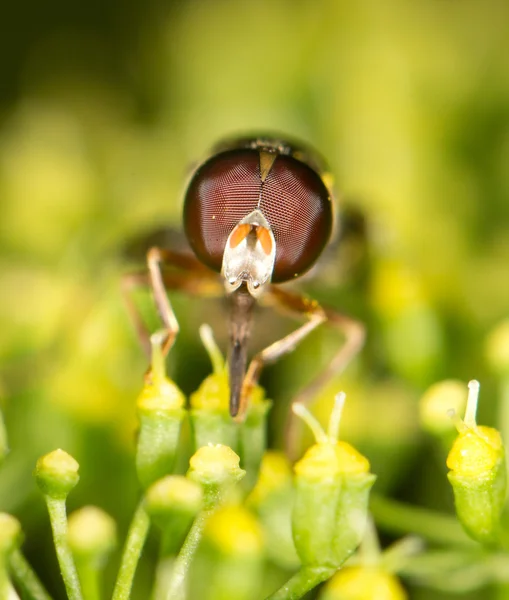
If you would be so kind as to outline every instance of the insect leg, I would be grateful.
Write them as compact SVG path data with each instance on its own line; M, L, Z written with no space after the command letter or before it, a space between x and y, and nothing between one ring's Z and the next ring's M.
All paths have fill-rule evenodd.
M163 279L161 268L161 263L165 255L163 250L157 247L152 247L147 254L147 262L149 273L150 282L156 307L164 326L163 335L164 333L164 341L162 345L162 349L163 357L167 355L173 344L179 331L179 325L168 297Z
M154 247L147 254L148 272L129 273L123 276L122 288L127 307L135 327L138 337L148 357L151 353L150 333L131 295L132 290L141 287L150 287L153 293L155 304L163 324L163 342L162 346L163 354L166 356L174 342L179 330L178 322L166 293L166 289L183 291L191 295L214 297L221 295L223 290L217 281L217 277L194 258L189 255ZM162 270L162 266L174 268L170 270Z
M331 309L323 307L316 302L274 286L267 291L267 300L278 310L288 312L294 315L307 317L307 321L297 329L280 340L275 342L260 352L253 358L249 366L244 383L242 396L244 404L252 388L257 382L264 365L272 363L285 354L290 352L310 333L322 323L327 322L342 333L345 340L326 368L305 387L298 395L295 401L305 404L309 404L324 385L333 377L341 373L354 356L359 352L363 345L365 337L365 327L361 322ZM297 422L289 411L286 433L287 448L291 456L295 454L299 431Z
M294 315L305 316L307 319L305 323L289 334L273 343L254 356L250 363L243 383L240 403L239 418L242 418L247 406L247 402L253 386L257 383L264 365L272 363L293 350L307 336L322 323L327 320L325 312L317 302L304 297L286 292L274 286L270 286L264 298L265 303L269 303L277 310L288 312Z

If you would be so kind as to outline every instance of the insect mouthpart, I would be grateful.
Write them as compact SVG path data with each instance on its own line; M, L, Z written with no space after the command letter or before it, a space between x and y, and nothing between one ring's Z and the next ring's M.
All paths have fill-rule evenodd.
M274 267L276 252L276 245L274 235L271 227L267 220L259 209L255 209L237 224L231 232L227 240L223 256L222 273L225 279L225 286L227 293L232 293L245 283L251 296L256 297L262 293L266 283L270 282Z

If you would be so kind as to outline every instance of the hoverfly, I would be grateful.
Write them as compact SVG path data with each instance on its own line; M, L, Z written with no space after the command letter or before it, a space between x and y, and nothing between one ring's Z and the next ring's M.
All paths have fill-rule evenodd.
M229 349L230 415L242 419L252 387L257 383L263 366L291 351L315 328L327 321L344 333L345 341L328 366L299 396L299 402L306 402L331 377L339 372L360 349L364 340L364 326L357 321L283 288L277 284L292 281L307 272L317 261L331 237L335 216L335 204L326 168L317 154L299 144L286 142L276 137L263 136L229 140L214 147L209 157L193 171L184 196L183 227L194 257L154 246L147 254L148 276L130 277L126 286L143 283L151 286L158 311L164 325L165 337L163 348L165 355L174 343L179 327L165 289L179 289L190 293L225 294L229 302L230 345ZM267 303L305 318L305 322L292 332L259 352L248 362L247 348L252 325L252 313L255 302ZM147 342L148 336L139 316L132 310L140 337ZM175 267L171 272L162 267Z

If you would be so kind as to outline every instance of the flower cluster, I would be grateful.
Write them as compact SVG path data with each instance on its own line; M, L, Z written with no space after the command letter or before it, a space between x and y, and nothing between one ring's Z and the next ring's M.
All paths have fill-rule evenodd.
M394 533L415 533L431 541L447 542L472 552L479 546L495 555L506 547L508 533L504 518L506 495L506 459L501 435L497 430L476 424L479 383L470 381L468 399L462 382L448 381L433 385L420 400L421 424L448 450L447 465L459 522L469 538L453 527L449 517L425 512L370 494L376 478L365 455L338 436L346 394L338 393L325 429L303 404L293 404L293 413L309 426L315 441L292 467L285 454L267 449L267 416L271 404L260 387L254 388L246 417L242 422L231 420L228 410L228 371L209 327L203 326L200 332L214 369L191 397L188 409L182 392L166 375L160 334L152 336L152 365L137 403L139 423L135 461L141 496L125 541L112 599L131 599L138 563L151 529L160 546L152 593L155 599L258 600L297 600L324 582L328 582L316 593L320 600L406 600L407 594L399 579L400 575L443 588L443 556L427 550L419 537L404 537L382 551L376 532L375 520ZM103 569L118 543L115 520L97 507L87 506L66 516L66 499L79 482L79 464L60 448L39 458L34 475L48 509L57 557L69 600L98 600L101 596ZM18 594L33 600L51 599L23 555L21 525L13 516L0 512L0 598L18 598ZM265 578L267 561L289 574L285 582ZM451 589L459 589L466 576L464 568L448 577ZM4 429L0 428L1 448L8 449ZM491 577L497 568L489 566Z

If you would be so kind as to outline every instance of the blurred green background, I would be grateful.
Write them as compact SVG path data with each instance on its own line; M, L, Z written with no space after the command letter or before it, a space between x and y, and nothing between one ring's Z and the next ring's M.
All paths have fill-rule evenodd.
M27 534L27 551L51 589L62 594L42 502L30 477L37 456L62 446L80 461L82 482L70 499L70 508L96 503L117 517L123 535L138 494L132 458L136 423L134 404L146 365L120 294L121 275L137 266L124 260L125 248L155 228L180 228L181 196L190 167L220 138L238 132L277 130L313 143L329 161L342 204L349 207L349 226L343 230L343 243L334 245L312 277L299 284L306 292L368 323L368 344L362 355L335 384L349 393L344 434L366 452L379 476L377 489L416 504L451 511L453 495L446 484L443 456L418 429L417 400L428 385L442 378L481 379L481 421L496 425L497 382L484 360L486 334L509 313L509 4L503 0L399 0L347 2L338 0L219 0L69 3L59 0L5 5L0 23L0 387L12 454L0 470L0 508L19 515ZM183 331L169 361L170 373L188 394L210 370L198 338L198 326L207 319L224 348L226 329L220 304L176 296L173 300ZM325 331L314 335L298 352L267 371L263 380L275 402L270 439L280 447L282 423L290 397L327 361L339 339ZM291 328L292 322L262 315L252 345L258 347ZM140 599L152 569L149 551L137 584ZM441 598L440 592L414 587L412 598ZM330 396L315 408L327 415Z

